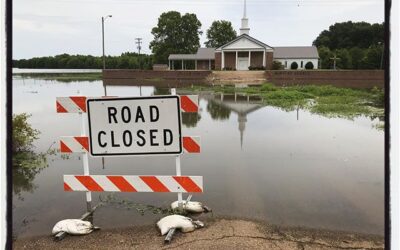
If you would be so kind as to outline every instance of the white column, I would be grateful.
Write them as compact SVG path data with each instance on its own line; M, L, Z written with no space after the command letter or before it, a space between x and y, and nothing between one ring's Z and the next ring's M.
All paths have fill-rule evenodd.
M249 51L249 60L248 58L249 61L248 66L251 66L251 51Z
M235 60L236 66L235 67L237 71L238 68L238 51L236 51L236 59Z
M225 58L224 51L222 51L221 54L221 69L222 71L225 67Z
M266 67L266 52L264 49L263 54L263 66Z

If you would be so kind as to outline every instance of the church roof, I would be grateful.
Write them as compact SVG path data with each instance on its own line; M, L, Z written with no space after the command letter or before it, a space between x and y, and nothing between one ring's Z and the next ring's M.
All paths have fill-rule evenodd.
M230 45L243 38L245 38L259 45L260 46L267 48L272 48L272 46L270 46L254 38L247 34L242 34L233 40L222 46L216 49L216 50L220 50Z
M296 46L294 47L274 47L274 58L277 59L295 59L303 58L318 59L319 57L318 51L316 47L314 46Z
M215 58L215 48L199 48L196 54L170 54L168 58L170 60L214 60Z

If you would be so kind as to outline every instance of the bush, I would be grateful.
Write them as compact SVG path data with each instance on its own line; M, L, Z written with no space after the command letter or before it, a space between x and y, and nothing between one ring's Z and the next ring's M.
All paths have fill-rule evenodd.
M275 91L279 89L274 85L271 83L266 83L264 84L260 87L260 90L263 92L271 91Z
M284 68L283 64L281 62L277 61L273 61L272 66L272 70L283 70Z
M314 69L314 66L312 62L310 61L305 64L305 69L310 70L310 69Z
M224 68L223 69L223 70L228 71L235 71L236 69L232 67L226 67Z
M264 70L267 69L263 66L249 66L248 69L251 70Z
M295 62L294 61L291 65L291 69L294 70L298 69L298 64Z
M37 130L32 128L30 124L26 120L31 116L25 113L21 113L23 114L13 115L12 122L12 150L14 153L17 152L25 151L29 150L32 146L33 141L37 139L40 132Z

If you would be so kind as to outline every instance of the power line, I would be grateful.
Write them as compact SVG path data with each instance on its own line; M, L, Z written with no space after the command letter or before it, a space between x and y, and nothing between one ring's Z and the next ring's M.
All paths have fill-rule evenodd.
M137 45L138 53L139 58L138 56L139 62L139 69L141 69L141 60L140 55L142 40L142 38L135 38L135 44Z

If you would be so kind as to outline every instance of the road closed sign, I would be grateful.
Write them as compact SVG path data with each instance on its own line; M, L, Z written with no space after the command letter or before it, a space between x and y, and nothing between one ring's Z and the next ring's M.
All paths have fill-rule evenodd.
M87 109L89 125L89 131L90 153L94 156L140 155L181 154L182 150L180 101L178 96L156 96L152 97L112 98L87 99Z

